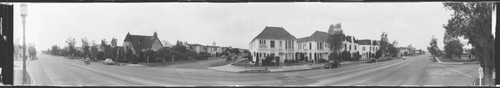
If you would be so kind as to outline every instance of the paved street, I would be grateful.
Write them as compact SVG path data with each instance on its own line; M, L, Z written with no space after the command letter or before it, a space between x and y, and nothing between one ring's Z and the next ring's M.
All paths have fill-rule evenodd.
M101 63L93 63L89 65L84 65L82 60L72 60L57 56L40 55L38 60L30 61L27 68L33 80L33 85L85 85L94 86L117 85L161 85L166 86L189 85L205 85L209 86L214 85L439 85L464 86L471 85L473 80L477 75L478 64L466 64L458 65L433 63L429 59L429 55L425 55L409 57L405 60L399 59L382 62L370 63L366 63L351 65L336 69L327 69L289 72L267 73L235 73L215 71L205 68L212 63L226 60L222 59L216 59L165 67L122 66L110 65L104 65Z

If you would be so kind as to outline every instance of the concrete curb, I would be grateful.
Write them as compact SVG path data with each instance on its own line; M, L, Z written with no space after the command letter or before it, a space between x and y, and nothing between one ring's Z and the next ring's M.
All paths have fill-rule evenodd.
M476 83L478 78L474 78L471 84L472 86L476 86Z
M272 73L287 72L302 71L313 70L322 69L323 67L323 65L317 66L311 66L305 65L303 66L308 66L302 69L293 69L289 70L277 69L259 70L249 70L243 69L246 67L236 66L232 65L233 63L230 64L221 66L212 67L208 67L209 69L224 72L242 73ZM341 65L358 64L366 62L364 61L360 61L358 62L352 62L341 64ZM239 61L234 62L235 63ZM232 68L233 70L230 69ZM234 70L237 69L239 70Z

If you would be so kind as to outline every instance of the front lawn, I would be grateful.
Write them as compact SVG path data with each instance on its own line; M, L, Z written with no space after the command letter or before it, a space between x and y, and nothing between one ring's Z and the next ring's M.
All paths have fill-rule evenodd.
M238 66L254 66L258 67L258 66L250 64L249 62L251 62L247 59L243 60L239 62L237 62L231 65ZM296 63L289 63L283 64L285 63L279 63L282 64L284 66L292 66L297 65L312 64L308 62L304 62L300 61Z
M249 63L250 61L247 59L240 61L233 64L231 65L238 66L255 66Z
M233 59L235 60L228 61L224 60L224 61L214 63L208 66L211 67L222 66L235 62L239 60L237 59ZM241 58L240 57L240 59L241 59ZM246 59L246 58L245 57L245 59Z
M472 62L476 60L452 60L451 58L447 58L447 57L442 56L438 58L440 61L445 62Z

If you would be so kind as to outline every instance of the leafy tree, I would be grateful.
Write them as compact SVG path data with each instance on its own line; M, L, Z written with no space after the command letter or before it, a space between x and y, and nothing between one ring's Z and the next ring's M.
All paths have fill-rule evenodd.
M452 18L448 20L448 24L444 24L445 32L445 38L448 37L454 38L459 37L463 37L468 40L468 43L472 45L475 49L474 54L479 59L481 67L483 67L484 75L484 79L485 84L490 85L495 85L494 81L492 78L493 72L495 68L495 39L492 33L492 13L494 9L495 5L493 3L475 2L462 2L460 3L443 3L445 8L449 10L453 10Z
M52 54L55 55L60 55L60 53L59 53L60 51L60 47L56 45L53 45L51 51Z
M82 47L83 51L82 53L84 57L90 56L90 48L89 43L87 39L88 38L83 38L81 39L82 43Z
M36 57L37 52L34 44L31 43L27 45L30 45L26 48L29 48L27 49L31 57Z
M446 54L445 56L450 58L455 59L462 55L463 51L463 43L462 45L458 39L455 39L448 42L445 42L445 46L444 47Z
M101 40L100 49L102 50L103 56L102 58L111 58L109 57L114 58L113 55L113 51L110 45L110 43L109 45L105 39L103 39Z
M90 53L91 59L95 59L93 58L97 57L98 53L98 45L94 42L96 41L92 41L92 44L90 48Z
M187 47L182 44L183 43L179 41L178 40L176 45L171 48L175 51L177 51L183 53L187 53L188 52Z
M389 55L392 57L396 57L398 55L399 49L398 49L393 45L395 44L389 44L388 51Z
M235 48L232 48L230 52L233 54L239 55L241 53L239 49Z
M68 54L71 54L69 55L74 56L76 52L75 46L76 40L75 42L75 38L69 37L66 41L66 42L68 45Z
M390 45L389 41L387 37L387 33L385 32L383 32L381 36L380 45L380 49L378 49L382 51L380 53L383 55L381 56L386 56L388 53L388 49L390 46Z
M380 59L378 58L382 57L382 50L377 50L375 53L374 57L377 59Z
M330 34L327 40L327 41L329 45L330 50L335 53L338 53L336 54L334 55L342 55L344 54L340 54L340 50L344 47L344 43L342 42L347 38L345 38L346 36L341 29L340 30L335 32L336 33L328 33ZM337 58L337 60L342 60L342 56L341 58ZM333 57L332 61L334 59Z
M431 39L430 46L426 48L428 49L428 50L431 55L435 57L440 55L441 49L440 51L437 45L437 38L432 37L434 38Z
M171 43L166 40L162 40L163 45L167 47L173 46Z
M110 46L111 46L109 51L111 52L111 57L115 59L117 59L118 55L119 56L117 44L117 39L116 38L112 38Z

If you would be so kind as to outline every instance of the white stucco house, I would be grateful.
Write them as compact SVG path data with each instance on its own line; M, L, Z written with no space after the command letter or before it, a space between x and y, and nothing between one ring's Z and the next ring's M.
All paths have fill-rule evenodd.
M264 57L269 56L276 56L280 57L280 62L282 62L286 59L296 59L295 54L296 53L295 49L297 48L297 44L296 37L292 35L282 27L272 27L266 26L263 31L254 38L253 38L249 44L249 50L254 58L251 60L259 64L260 64L261 60L266 58Z

